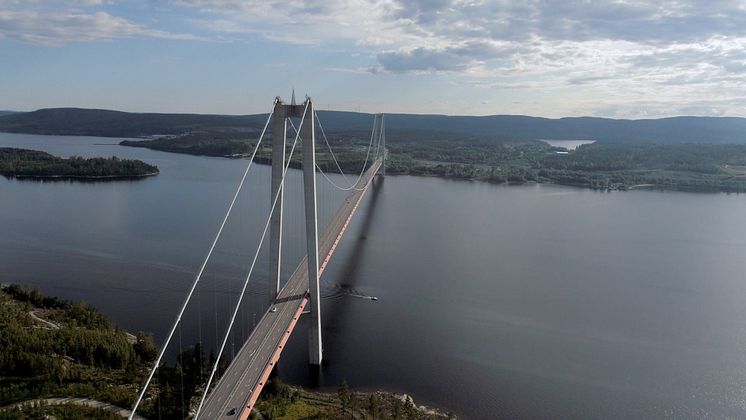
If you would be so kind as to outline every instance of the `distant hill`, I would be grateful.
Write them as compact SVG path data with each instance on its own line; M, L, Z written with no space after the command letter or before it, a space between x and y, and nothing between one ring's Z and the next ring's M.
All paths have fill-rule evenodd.
M20 112L4 110L0 110L0 116L15 114L19 113Z
M554 119L516 115L471 116L420 115L406 114L386 114L386 128L393 130L435 130L503 140L564 139L633 142L639 141L665 143L746 143L746 118L726 117L679 117L656 119L632 120L586 117L577 117ZM325 127L331 130L346 129L369 129L372 125L372 116L368 114L328 111L319 111L319 116Z
M392 140L421 139L452 136L493 140L577 139L615 142L700 143L746 143L746 118L726 117L678 117L658 119L630 120L584 117L554 119L514 115L473 116L418 115L412 114L386 114L386 125ZM0 114L0 131L24 133L67 135L83 135L117 137L135 137L162 134L181 134L194 131L256 133L264 124L267 114L246 115L241 116L189 114L130 113L106 110L67 108L56 108L24 113ZM336 111L318 111L319 116L326 131L343 131L364 132L371 129L373 121L372 114Z
M186 132L198 130L221 130L243 132L253 132L264 123L264 116L239 116L184 114L133 113L106 110L71 108L53 108L0 116L0 131L22 133L65 135L83 135L113 137L133 137L162 134L182 134Z

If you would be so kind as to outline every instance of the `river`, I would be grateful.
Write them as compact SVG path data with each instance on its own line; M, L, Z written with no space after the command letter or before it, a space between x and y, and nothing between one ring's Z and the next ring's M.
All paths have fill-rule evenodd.
M323 334L326 360L321 372L307 367L305 325L297 327L278 369L288 383L334 388L345 378L353 389L383 389L412 394L417 402L443 407L465 418L717 418L746 416L746 196L652 191L604 192L554 185L513 186L404 176L380 178L368 194L323 279ZM112 156L140 159L160 167L160 175L141 180L91 183L60 181L46 182L0 178L0 281L27 284L61 297L87 300L129 331L148 330L162 340L206 252L247 162L243 160L190 156L117 146L118 139L0 134L0 145L44 150L57 155ZM269 208L269 166L255 165L234 214L181 329L183 345L201 340L211 347L217 329L222 331L254 251ZM303 250L299 173L291 170L287 191L285 276L289 275ZM266 257L252 278L228 353L236 350L266 306ZM318 177L322 225L345 194Z

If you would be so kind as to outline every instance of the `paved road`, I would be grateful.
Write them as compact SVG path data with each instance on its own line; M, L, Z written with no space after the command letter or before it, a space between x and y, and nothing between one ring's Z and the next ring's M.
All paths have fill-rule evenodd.
M200 415L200 419L212 419L247 418L260 392L276 363L308 300L309 283L306 257L304 257L279 294L275 303L263 316L226 371L208 397ZM371 166L357 184L361 190L353 189L319 238L320 276L327 265L347 226L372 180L383 162L380 157ZM277 308L274 313L271 308Z

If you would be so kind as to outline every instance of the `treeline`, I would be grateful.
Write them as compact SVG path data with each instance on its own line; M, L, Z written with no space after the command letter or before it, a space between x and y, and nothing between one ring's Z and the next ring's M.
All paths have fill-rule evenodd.
M666 145L660 144L608 144L596 143L582 146L568 155L551 155L541 160L542 167L553 169L557 169L577 171L613 171L643 169L657 169L671 171L680 171L707 174L716 174L723 173L723 165L746 165L746 145L720 144L707 145L699 144Z
M437 142L431 145L393 145L391 158L386 165L388 173L447 177L452 178L481 180L498 183L547 182L601 189L621 190L638 187L703 191L746 192L746 145L720 144L680 144L676 145L596 143L582 146L573 151L567 152L540 142L497 143L491 145L478 143L471 146L455 142L453 146Z
M176 136L163 137L150 140L125 140L120 142L120 145L134 147L140 147L169 152L197 155L222 157L249 154L253 149L255 142L239 137L234 133L209 132L199 132Z
M106 158L84 158L77 156L66 158L57 157L45 152L40 151L12 148L0 148L0 174L9 177L26 177L45 178L49 177L62 178L129 178L146 176L158 173L157 167L138 160L120 159L116 157Z
M671 145L649 144L603 144L597 143L582 146L567 155L549 155L539 161L538 175L558 183L585 186L596 188L624 189L639 186L653 188L703 191L746 192L746 146L727 144L693 144Z

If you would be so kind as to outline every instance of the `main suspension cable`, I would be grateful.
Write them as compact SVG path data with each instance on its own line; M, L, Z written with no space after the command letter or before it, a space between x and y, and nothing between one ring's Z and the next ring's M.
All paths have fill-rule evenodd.
M346 174L343 171L331 147L324 130L321 122L319 118L317 113L315 113L315 117L319 127L320 131L335 164L343 178L347 178ZM293 127L295 131L295 127L293 126Z
M345 191L355 190L357 191L361 191L366 187L359 187L357 186L362 178L361 176L356 183L349 187L344 187L340 186L332 180L322 168L316 162L316 167L322 175L331 185L340 190ZM381 134L379 129L379 133L378 140L376 146L375 158L378 159L380 151L381 145Z
M181 307L174 323L161 350L135 403L127 420L132 420L144 396L156 370L160 367L161 361L169 345L195 290L201 278L207 264L213 252L225 226L239 195L263 138L270 122L272 118L277 99L275 99L267 120L256 144L252 154L231 202L213 241L184 302Z
M331 179L321 168L317 162L316 167L329 182L336 188L345 191L355 190L359 191L362 189L356 186L359 183L363 176L369 160L375 136L376 127L376 123L374 118L374 124L365 160L362 166L361 171L357 178L357 180L348 187L344 187L340 186L333 181ZM321 133L330 151L330 153L337 167L342 175L346 178L332 150L317 114L316 115L316 120L318 121Z

